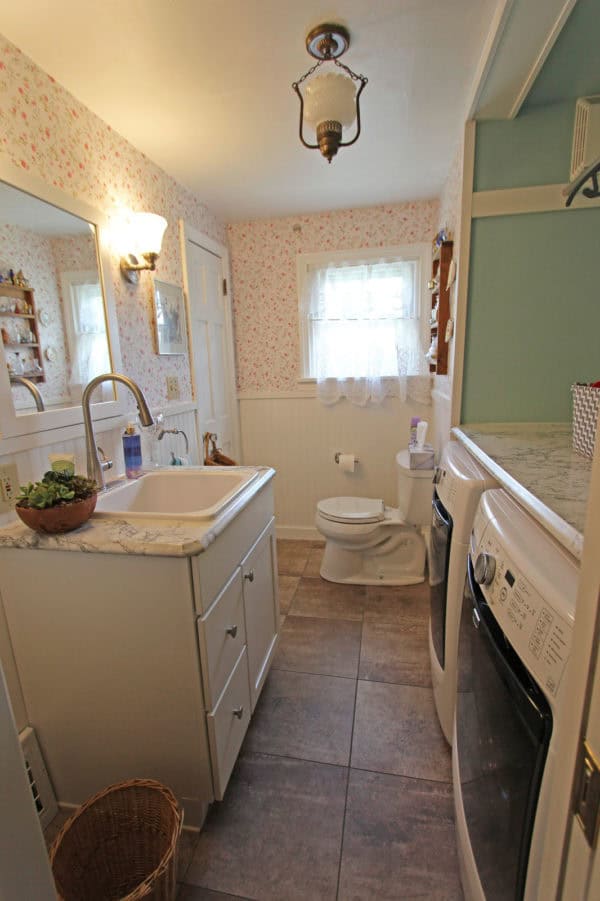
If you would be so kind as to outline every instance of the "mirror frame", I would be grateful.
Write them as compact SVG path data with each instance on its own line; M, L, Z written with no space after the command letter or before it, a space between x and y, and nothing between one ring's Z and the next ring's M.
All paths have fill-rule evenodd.
M36 176L21 170L8 160L0 157L0 180L30 195L76 216L95 226L96 241L99 275L105 306L107 331L113 371L120 372L122 368L116 307L112 289L110 253L102 238L108 220L105 215L88 204L45 182ZM4 450L2 446L6 439L22 438L57 429L83 424L83 413L81 404L54 410L16 414L13 402L9 375L6 364L4 346L0 350L0 455ZM92 415L94 422L124 415L125 410L122 392L117 392L116 399L92 404Z

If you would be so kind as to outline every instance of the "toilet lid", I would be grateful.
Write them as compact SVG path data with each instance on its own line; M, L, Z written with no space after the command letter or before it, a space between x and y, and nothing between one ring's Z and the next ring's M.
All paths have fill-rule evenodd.
M385 518L384 513L384 501L380 499L349 497L335 497L319 501L317 505L318 512L327 519L338 522L347 523L372 523L381 521Z

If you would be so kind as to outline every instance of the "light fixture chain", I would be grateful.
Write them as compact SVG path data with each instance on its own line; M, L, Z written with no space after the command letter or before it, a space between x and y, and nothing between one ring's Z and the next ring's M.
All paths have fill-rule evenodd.
M320 60L302 76L295 82L291 84L294 89L311 75L313 74L316 69L320 67L325 60Z
M341 62L337 59L332 60L336 66L346 71L353 80L360 81L366 85L369 79L361 74L357 74L352 71L349 67Z

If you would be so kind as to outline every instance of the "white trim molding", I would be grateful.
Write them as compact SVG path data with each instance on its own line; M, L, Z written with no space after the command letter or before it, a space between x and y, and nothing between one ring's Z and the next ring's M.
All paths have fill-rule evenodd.
M472 218L480 218L527 213L558 211L568 211L568 209L582 209L600 206L600 198L588 199L581 195L575 198L570 208L566 208L564 192L566 184L553 184L519 188L503 189L475 192L472 197Z

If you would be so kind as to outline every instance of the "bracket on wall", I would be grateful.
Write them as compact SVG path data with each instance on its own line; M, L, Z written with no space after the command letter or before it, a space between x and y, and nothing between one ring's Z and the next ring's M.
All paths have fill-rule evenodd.
M589 166L573 181L567 185L563 192L567 196L566 207L570 206L573 200L580 190L585 197L589 199L595 199L600 198L600 188L598 180L600 172L600 157L599 157ZM590 180L591 186L586 188L582 187Z

